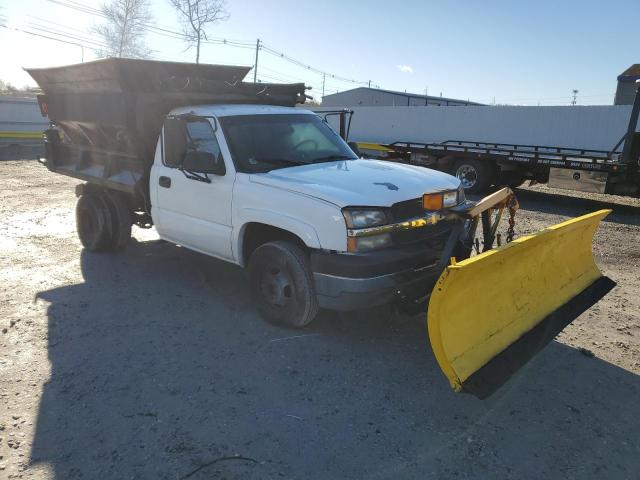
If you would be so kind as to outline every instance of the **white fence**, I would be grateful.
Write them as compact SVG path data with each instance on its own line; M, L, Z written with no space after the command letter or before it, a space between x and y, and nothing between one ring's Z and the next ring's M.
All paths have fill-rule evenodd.
M427 142L438 142L453 140L522 144L605 150L610 150L627 130L631 106L566 106L532 107L512 106L396 107L353 107L354 113L349 140L388 143L396 141ZM323 108L313 108L320 113ZM334 126L335 120L329 121Z

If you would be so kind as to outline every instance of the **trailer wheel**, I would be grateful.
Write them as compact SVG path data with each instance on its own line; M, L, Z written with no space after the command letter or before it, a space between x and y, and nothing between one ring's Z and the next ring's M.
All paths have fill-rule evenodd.
M111 216L112 236L112 247L116 249L121 249L125 247L131 238L132 218L131 212L124 198L119 192L114 191L105 193L104 198L109 208Z
M298 245L285 241L274 241L262 245L253 252L249 260L248 271L252 294L261 315L269 321L275 324L292 328L300 328L309 324L315 317L319 309L307 254Z
M105 201L97 195L92 193L85 193L79 197L76 208L76 225L79 238L84 248L90 251L105 251L112 247L112 239L111 214Z
M487 190L489 186L495 182L496 178L496 173L493 165L486 161L469 159L455 161L452 170L452 174L460 180L465 191L471 193L481 193Z

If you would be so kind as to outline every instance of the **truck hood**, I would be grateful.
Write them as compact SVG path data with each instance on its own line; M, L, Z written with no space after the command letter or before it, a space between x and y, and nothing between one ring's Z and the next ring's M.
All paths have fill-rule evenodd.
M425 193L432 193L440 191L457 189L461 182L455 177L435 170L392 162L368 159L357 159L296 166L280 169L265 173L252 174L249 181L315 197L341 207L352 206L374 206L389 207L395 203L420 197Z

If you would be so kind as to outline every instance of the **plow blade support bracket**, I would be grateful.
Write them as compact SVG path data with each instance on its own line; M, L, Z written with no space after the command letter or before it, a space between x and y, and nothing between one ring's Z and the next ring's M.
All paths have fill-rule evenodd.
M436 359L454 390L472 393L481 399L490 395L573 320L594 304L616 285L602 274L595 263L592 252L593 237L601 221L611 210L601 210L550 227L535 234L519 238L504 246L457 263L453 261L443 272L432 292L428 310L428 329L430 342Z

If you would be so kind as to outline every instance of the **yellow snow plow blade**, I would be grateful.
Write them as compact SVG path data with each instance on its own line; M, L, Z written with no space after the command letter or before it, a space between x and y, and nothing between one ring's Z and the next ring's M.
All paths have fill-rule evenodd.
M616 283L602 275L595 263L591 248L594 234L601 220L609 214L611 210L601 210L550 227L535 234L519 238L504 246L457 263L453 260L441 275L431 295L428 311L428 328L430 341L435 357L454 390L469 392L483 399L490 395L573 320L603 297Z

